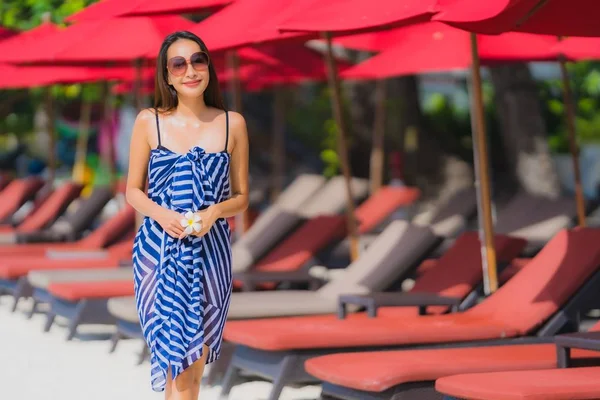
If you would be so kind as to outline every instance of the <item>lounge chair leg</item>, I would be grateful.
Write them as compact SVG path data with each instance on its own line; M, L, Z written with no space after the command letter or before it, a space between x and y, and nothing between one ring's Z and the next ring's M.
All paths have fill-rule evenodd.
M278 400L282 391L284 387L287 382L288 377L293 371L296 361L296 357L292 356L288 356L284 358L278 374L275 378L273 382L273 386L269 395L268 400Z
M72 340L76 334L78 326L81 321L87 305L87 300L81 300L78 304L75 311L74 315L69 324L68 329L67 341Z
M18 304L21 298L26 297L32 294L32 289L27 280L28 279L23 277L18 280L13 295L13 304L11 312L15 312L17 310Z
M111 340L111 345L109 351L109 353L114 353L116 349L117 345L119 341L122 337L121 333L118 331L117 331L112 335Z
M144 341L144 343L140 355L137 362L137 365L141 365L149 354L149 350L148 347Z
M28 319L31 319L35 314L37 310L37 307L39 303L35 298L33 301L33 302L32 306L27 316Z
M228 398L231 390L239 376L240 369L236 366L232 364L230 364L227 370L223 379L221 393L219 398L223 400Z
M56 316L57 315L50 311L49 310L47 314L47 318L46 322L44 326L44 332L49 332L52 326Z

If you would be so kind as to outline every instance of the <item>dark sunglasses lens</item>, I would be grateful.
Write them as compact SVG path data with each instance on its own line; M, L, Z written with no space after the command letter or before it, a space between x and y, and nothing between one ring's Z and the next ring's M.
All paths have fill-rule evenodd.
M179 57L174 57L169 60L168 63L168 69L169 69L171 73L176 75L184 73L186 69L187 64L185 59L182 57L177 56Z
M196 52L198 53L194 53L191 57L191 62L194 69L204 69L208 67L209 63L208 55L204 53L200 52Z

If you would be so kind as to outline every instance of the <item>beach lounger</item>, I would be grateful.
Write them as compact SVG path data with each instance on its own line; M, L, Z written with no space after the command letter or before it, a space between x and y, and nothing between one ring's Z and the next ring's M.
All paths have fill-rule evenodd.
M28 234L18 234L18 239L21 243L0 247L0 266L6 261L23 256L43 255L49 250L57 250L70 251L96 249L106 246L106 240L113 241L117 240L123 233L124 225L130 230L130 216L133 212L128 205L104 222L97 228L85 236L81 237L84 231L91 226L94 221L100 214L105 204L110 200L109 193L97 193L103 195L88 199L72 214L58 220L48 229ZM110 229L117 229L116 234L111 234Z
M78 326L83 323L104 324L116 324L116 318L107 311L107 298L130 295L134 293L133 272L131 268L123 267L120 268L112 268L108 271L91 270L86 271L89 281L67 282L61 282L51 283L48 287L47 292L49 296L48 300L51 307L47 314L47 318L44 330L49 331L56 316L60 315L69 319L67 340L71 340L76 335ZM98 279L108 279L103 281Z
M0 255L17 254L27 248L21 245L26 244L40 243L45 244L68 241L73 241L80 238L86 230L90 228L101 213L105 206L113 197L113 190L108 186L100 186L95 188L87 198L79 200L76 208L73 212L58 219L49 228L33 232L17 234L17 239L18 245L12 245L0 247Z
M576 215L575 200L571 197L561 197L554 199L522 193L518 193L507 205L501 208L497 215L496 221L495 232L517 237L521 237L528 241L529 253L537 251L542 247L559 231L572 226Z
M407 398L419 396L425 399L439 399L443 397L434 389L435 379L460 374L516 370L553 369L557 367L557 348L548 338L540 338L540 343L490 346L479 346L459 348L339 353L310 359L304 364L308 373L323 381L323 394L329 398L339 398L347 400L366 400L398 398ZM600 365L600 353L587 350L572 350L571 357L577 365L585 365L592 362ZM596 323L589 331L600 332L600 323Z
M439 202L434 206L428 210L415 216L411 222L420 226L428 226L432 228L436 236L447 238L453 238L457 236L468 227L468 222L476 213L476 194L474 188L469 186L455 192L443 201Z
M32 270L39 269L59 269L61 264L67 258L78 258L88 264L94 259L98 261L104 261L98 258L98 253L102 258L104 249L125 236L134 229L135 217L135 211L131 206L127 206L120 211L87 236L73 243L48 245L49 244L32 244L20 246L30 248L30 255L25 252L15 256L0 255L0 293L12 293L16 303L20 297L29 296L31 292L31 288L27 280L27 273ZM51 261L52 258L61 260Z
M439 379L436 383L436 389L440 392L454 397L448 399L493 400L579 400L592 399L596 400L600 398L600 367L584 367L582 368L574 368L543 370L535 370L512 372L498 372L457 375Z
M29 216L16 227L8 226L0 227L0 244L12 244L17 243L17 234L30 234L49 227L60 215L64 213L68 206L80 195L83 185L73 182L67 182L52 192L37 209L33 211Z
M342 294L366 295L389 289L414 268L440 243L441 239L435 236L429 228L415 226L405 221L398 220L391 223L358 259L345 269L340 271L327 283L316 291L282 291L233 293L227 319L242 319L283 316L333 314L338 311L339 303L338 299ZM470 232L462 235L453 246L439 259L435 269L431 269L418 280L412 292L419 293L430 293L445 296L454 296L459 304L481 281L480 246L476 233ZM499 259L509 261L521 252L525 244L525 240L501 236L496 239ZM410 315L417 315L418 311L416 307L403 309ZM377 295L390 297L397 293L391 292ZM271 279L266 273L265 280Z
M28 201L33 199L38 191L43 187L44 181L38 177L27 177L29 178L18 179L11 182L4 188L0 194L0 223L10 223L13 215L16 211Z
M312 175L304 175L295 180L281 195L276 203L263 213L246 233L232 245L232 272L242 272L248 270L258 260L281 241L284 236L303 222L320 215L336 215L342 212L346 204L344 192L345 180L340 176L335 177L324 183L323 177ZM353 193L357 201L365 197L368 191L368 183L365 179L353 178L352 183Z
M276 380L270 398L277 399L282 388L287 383L314 379L304 371L302 362L317 355L353 350L366 350L379 348L448 345L452 346L467 345L473 342L486 343L519 342L527 335L550 336L570 322L576 320L578 311L600 288L600 248L596 244L600 239L600 230L591 228L578 228L570 231L562 230L517 274L497 291L479 304L463 312L450 314L394 317L393 307L384 313L382 308L377 318L370 318L364 313L353 314L343 319L325 316L277 318L241 321L228 321L224 335L225 340L237 344L223 387L223 394L228 393L240 369Z
M285 272L294 271L316 264L315 256L318 252L340 240L346 235L345 217L340 215L320 215L308 221L291 234L263 258L248 272L233 269L234 275L234 286L248 290L254 290L255 286L252 282L253 274L268 272ZM365 234L371 231L386 220L397 208L413 203L419 195L418 189L384 187L368 198L355 209L355 215L358 222L358 234ZM261 285L262 288L274 287L271 285Z

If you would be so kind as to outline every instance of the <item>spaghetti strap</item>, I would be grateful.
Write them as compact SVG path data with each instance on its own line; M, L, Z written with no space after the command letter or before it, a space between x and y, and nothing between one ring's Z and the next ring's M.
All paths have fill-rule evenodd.
M161 147L161 137L160 133L159 122L158 110L159 109L155 108L156 125L157 131L158 143L158 147Z
M228 112L229 111L225 110L226 120L226 140L225 145L224 152L227 152L228 151L228 147L229 129L229 119Z

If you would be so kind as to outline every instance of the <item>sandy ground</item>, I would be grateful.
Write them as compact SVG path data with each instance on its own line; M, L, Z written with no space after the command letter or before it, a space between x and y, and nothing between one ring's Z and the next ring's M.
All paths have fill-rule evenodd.
M109 344L107 338L113 330L109 327L97 326L83 327L81 336L69 342L66 341L65 322L58 319L49 333L43 333L44 314L37 314L29 321L24 313L31 304L24 300L19 310L13 314L9 310L9 297L0 297L0 384L3 389L0 398L10 400L156 400L165 398L163 394L152 392L149 382L149 362L136 366L136 358L141 348L141 342L137 340L121 341L115 353L108 354ZM232 390L229 400L261 400L267 398L271 383L257 381L240 384ZM309 400L318 399L320 391L319 386L308 386L300 388L285 388L280 400ZM219 400L220 386L201 388L200 400Z

